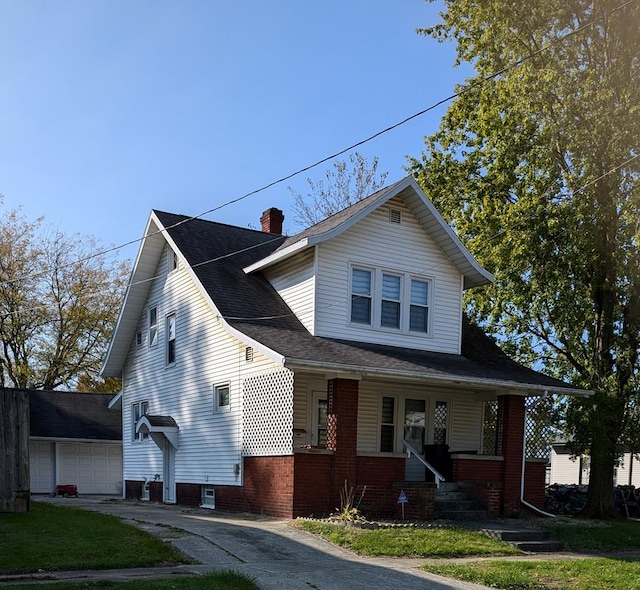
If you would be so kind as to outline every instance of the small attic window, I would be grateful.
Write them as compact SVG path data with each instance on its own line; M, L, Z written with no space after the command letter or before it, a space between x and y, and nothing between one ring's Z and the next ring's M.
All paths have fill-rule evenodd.
M397 209L389 209L389 222L392 223L397 224L401 224L402 220L401 210Z

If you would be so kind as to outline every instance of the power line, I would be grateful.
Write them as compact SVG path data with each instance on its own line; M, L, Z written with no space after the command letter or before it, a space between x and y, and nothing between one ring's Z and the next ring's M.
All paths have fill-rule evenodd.
M228 206L239 202L319 166L400 127L413 120L479 87L530 60L553 46L578 33L589 28L598 22L625 8L638 0L628 0L623 4L554 40L539 48L530 54L517 60L501 69L490 74L473 83L467 85L450 95L438 101L430 106L407 117L402 120L315 162L235 198L194 216L189 217L163 229L167 230L190 221L198 219ZM164 230L160 231L105 249L59 267L64 268L112 253L128 246L133 245ZM47 273L43 272L0 282L0 285L8 284L35 277L42 276Z

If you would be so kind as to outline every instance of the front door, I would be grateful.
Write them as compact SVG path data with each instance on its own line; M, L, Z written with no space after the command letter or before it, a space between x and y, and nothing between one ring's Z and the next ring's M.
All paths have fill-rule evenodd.
M426 400L405 399L404 424L404 440L412 446L418 453L423 454L426 437L426 416L427 404ZM425 481L425 468L418 458L413 455L406 462L406 468L405 479L408 481Z
M164 486L163 491L163 501L166 503L176 503L175 480L175 449L165 436L163 444L163 482Z

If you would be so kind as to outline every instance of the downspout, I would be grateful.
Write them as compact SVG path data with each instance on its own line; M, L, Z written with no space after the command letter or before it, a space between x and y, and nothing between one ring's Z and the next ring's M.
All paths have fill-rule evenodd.
M544 511L528 502L524 499L525 481L526 457L526 410L525 413L525 424L523 430L523 444L522 455L520 500L521 504L534 511L544 516L556 518L556 515ZM543 396L544 397L549 394L546 390Z

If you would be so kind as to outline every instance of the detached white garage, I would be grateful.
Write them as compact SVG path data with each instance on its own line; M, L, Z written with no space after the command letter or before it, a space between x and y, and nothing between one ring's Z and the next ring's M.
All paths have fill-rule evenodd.
M107 407L114 395L30 390L29 394L30 404L30 482L32 493L51 493L57 485L76 485L79 494L95 494L122 495L122 464L121 415L119 410L112 410Z

